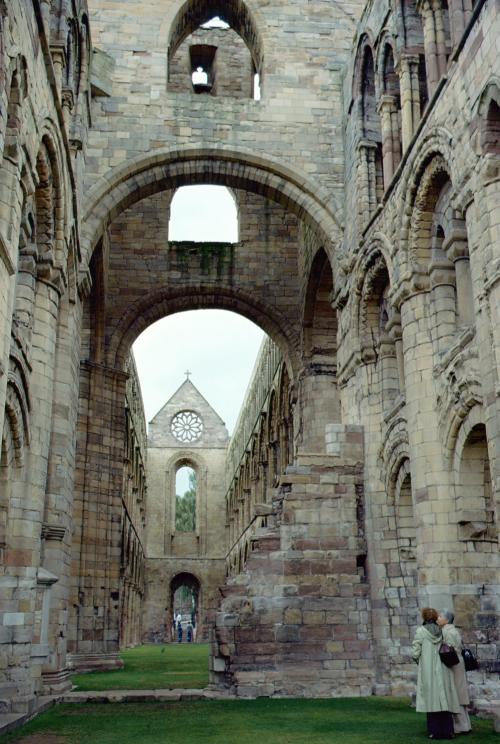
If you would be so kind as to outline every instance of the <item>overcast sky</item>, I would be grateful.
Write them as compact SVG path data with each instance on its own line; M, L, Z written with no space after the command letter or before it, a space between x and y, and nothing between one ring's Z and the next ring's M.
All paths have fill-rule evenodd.
M174 314L157 322L144 331L135 343L133 349L137 364L147 421L149 422L186 379L185 371L191 371L191 380L208 402L223 419L230 433L232 433L243 399L263 336L261 329L246 319L234 313L218 310L201 310Z
M144 403L146 419L148 423L186 379L185 371L189 370L192 374L190 378L193 383L222 418L231 434L239 412L261 342L265 334L256 325L235 313L219 310L194 310L172 315L157 322L144 331L134 344L133 349L138 369ZM222 186L189 186L178 190L172 200L169 240L225 241L236 242L238 238L236 205L230 192Z

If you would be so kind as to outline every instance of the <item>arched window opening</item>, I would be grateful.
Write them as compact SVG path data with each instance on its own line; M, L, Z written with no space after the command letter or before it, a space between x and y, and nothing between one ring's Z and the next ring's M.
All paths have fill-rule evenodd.
M220 243L234 243L238 241L238 213L235 199L232 193L228 188L221 186L196 186L181 187L175 193L170 206L169 241L186 241Z
M416 565L415 563L417 542L415 520L414 516L411 483L411 478L410 474L405 472L402 482L398 486L397 490L396 513L396 520L398 540L398 547L403 577L413 582L415 579Z
M370 48L365 48L361 77L361 98L362 120L362 131L364 137L373 141L380 141L380 124L376 109L376 102L375 79L373 54Z
M399 79L395 71L394 56L392 46L388 43L386 43L384 51L384 59L382 76L383 84L383 90L384 94L393 96L399 101L400 96L399 85Z
M176 470L175 487L175 530L178 532L193 532L196 530L197 502L197 496L198 488L196 471L190 465L182 465Z
M454 268L446 253L447 235L449 235L453 216L450 204L451 183L445 169L437 171L430 181L427 199L428 209L427 215L430 220L430 231L426 243L426 261L430 282L430 299L434 309L436 336L439 347L444 349L449 340L450 336L454 334L456 329L456 284ZM425 233L424 220L422 225Z
M412 673L409 651L418 620L418 608L417 563L416 558L417 536L413 507L412 487L409 461L406 457L397 468L389 483L388 505L391 516L388 522L387 538L392 541L394 547L387 559L387 572L385 582L385 593L392 639L391 647L388 652L394 662L407 673Z
M457 508L460 537L465 540L476 540L495 539L493 532L494 512L492 496L492 479L486 431L484 424L478 424L470 431L463 448L458 476L458 487Z
M312 361L335 364L336 360L337 344L337 317L336 312L332 306L333 278L331 264L325 251L321 248L314 258L311 268L306 298L304 318L304 341L305 351Z
M329 257L324 248L319 248L314 256L309 273L304 306L303 327L303 340L304 358L308 367L308 389L314 411L311 416L315 423L308 435L308 446L313 451L324 445L324 427L328 422L340 420L340 403L336 381L337 357L337 310L332 306L333 296L333 272Z
M500 155L500 107L495 100L491 100L488 107L484 129L483 138L483 146L485 153Z
M170 584L169 624L172 630L172 641L179 642L194 642L200 638L200 583L196 577L188 573L180 573L173 578Z
M383 158L384 188L388 187L401 159L402 153L401 126L401 101L399 83L399 79L395 71L394 56L391 44L386 43L383 54L382 81L383 92L379 104L379 109L381 120L382 148Z
M427 78L427 71L426 67L425 54L419 54L418 61L418 77L419 89L420 111L420 115L423 113L427 105L429 98Z
M377 343L379 343L383 334L386 333L388 323L391 316L391 308L388 300L388 296L390 288L389 277L385 264L379 259L374 266L375 271L370 272L367 276L367 280L371 280L369 283L369 295L367 295L366 312L366 325L369 339Z
M382 137L380 117L377 109L374 60L371 48L367 44L362 51L362 59L359 74L359 83L360 129L361 139L358 146L360 164L358 170L358 189L367 194L368 200L360 200L360 218L363 226L367 223L375 211L382 198L384 190L384 183Z
M208 93L213 97L252 98L259 101L260 89L254 75L261 71L261 62L260 42L251 18L243 3L237 13L233 7L225 8L226 12L213 17L213 4L202 2L195 5L189 0L181 10L174 22L169 48L169 64L168 91L180 93L192 90L196 93ZM190 70L190 81L186 77L186 61ZM211 49L206 54L202 52L202 48Z
M429 273L431 292L431 300L435 306L436 327L440 344L443 351L449 342L449 335L455 333L457 328L469 326L473 323L473 292L470 267L466 224L462 214L453 208L451 201L452 187L445 165L440 157L436 157L430 163L422 180L426 183L425 190L419 202L417 218L418 227L415 235L418 245L415 255L422 263L422 268Z
M359 327L361 354L365 363L378 363L382 396L382 406L385 413L392 408L399 393L404 390L404 368L400 318L390 303L390 278L386 263L382 255L376 252L366 267L362 290Z

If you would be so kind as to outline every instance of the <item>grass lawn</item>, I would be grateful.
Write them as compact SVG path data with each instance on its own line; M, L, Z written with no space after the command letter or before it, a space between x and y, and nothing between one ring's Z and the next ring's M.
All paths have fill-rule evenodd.
M79 691L100 691L114 689L128 689L141 690L146 689L205 688L208 683L208 644L186 644L148 645L126 650L121 654L125 665L122 670L74 675L72 681Z
M62 705L45 713L21 729L0 739L1 744L8 742L47 744L177 744L360 744L423 744L427 741L425 731L425 715L413 712L407 699L381 698L328 700L284 700L260 699L252 701L200 701L185 703L104 704ZM473 719L474 734L467 741L482 744L498 744L498 738L493 731L492 722Z

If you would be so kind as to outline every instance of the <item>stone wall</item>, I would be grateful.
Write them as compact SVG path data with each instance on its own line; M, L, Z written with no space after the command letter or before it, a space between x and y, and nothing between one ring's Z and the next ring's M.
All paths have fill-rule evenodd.
M200 28L184 41L174 55L169 57L168 90L173 93L186 93L198 90L202 94L208 94L212 96L250 99L254 97L253 92L254 83L253 74L254 69L251 54L241 37L233 29ZM207 75L207 84L193 86L192 72L202 65Z
M220 418L190 381L186 381L150 422L148 442L148 467L146 595L144 609L144 639L149 642L167 642L172 640L172 623L174 616L174 593L181 585L194 589L197 597L196 641L206 640L220 599L218 588L224 580L224 563L227 541L227 530L224 503L224 470L228 439L227 429ZM196 476L196 499L193 531L179 531L176 521L176 478L178 470L183 467L191 467ZM186 411L195 415L201 424L201 434L197 430L183 442L172 432L172 423L176 416Z
M134 340L153 320L184 309L215 307L238 311L263 327L283 356L278 375L260 397L264 404L225 491L229 540L213 558L228 574L214 628L213 680L243 693L326 694L409 691L415 678L407 651L420 605L451 605L465 639L478 653L482 669L470 677L475 703L498 699L498 582L500 291L498 256L500 147L499 18L496 0L480 0L472 8L456 3L405 2L403 11L376 1L338 5L323 1L219 3L233 32L210 31L211 39L241 38L225 50L261 75L262 98L168 90L168 76L214 8L205 0L191 0L180 8L171 0L93 0L89 19L85 3L61 1L51 14L48 3L7 0L0 4L0 422L2 437L0 477L0 532L2 608L0 694L3 710L31 711L39 694L68 688L67 649L103 667L117 665L120 643L136 643L139 632L141 514L135 496L145 485L124 481L124 456L133 426L126 413L129 351ZM228 186L234 191L240 214L240 239L236 245L169 244L168 211L174 189L193 182ZM305 657L313 663L318 685L303 678ZM140 456L125 464L127 478L141 473ZM94 83L90 75L91 36L97 49ZM153 622L160 628L164 591ZM142 428L133 425L139 451Z
M450 31L447 53L438 50L438 70L432 49L433 29L427 23L428 8L423 4L404 37L401 32L403 20L395 13L384 20L376 4L367 8L357 33L358 49L346 81L347 141L347 204L352 216L336 266L345 280L337 285L336 300L340 315L339 370L344 420L364 424L366 432L367 534L373 602L384 596L390 612L390 623L377 622L381 670L390 656L396 663L389 672L396 686L406 683L407 673L399 661L407 655L410 636L405 628L418 622L417 605L452 606L463 635L482 659L482 672L471 675L477 698L491 694L498 666L498 507L493 496L498 443L498 402L488 370L498 369L491 352L497 345L494 312L498 274L490 254L497 252L495 233L497 208L490 202L496 171L494 157L485 146L491 91L488 85L497 60L492 44L499 18L494 5L475 5L473 18L464 10L466 33ZM361 101L372 95L379 118L371 117L381 132L385 190L378 201L369 201L371 170L365 170L377 136L366 137ZM392 99L383 91L388 81L387 44L392 51L400 96ZM426 59L428 103L419 98L419 82L418 51ZM398 513L403 493L403 511L412 512L415 528L411 535ZM399 163L387 161L387 150L398 142ZM374 90L363 59L374 58ZM394 107L390 126L384 111ZM413 39L420 23L420 45ZM405 498L411 483L412 504ZM461 13L449 6L456 20Z
M85 23L86 3L60 3L59 28L54 30L40 3L4 2L0 12L0 325L0 429L2 433L0 508L0 532L2 610L0 696L2 710L31 711L38 694L70 688L66 660L73 485L75 464L76 406L78 391L78 355L81 308L77 284L79 253L76 213L81 184L78 171L82 163L88 123L89 84L87 59L90 46ZM81 64L76 70L71 59L57 58L56 46L66 44L68 23L81 45Z

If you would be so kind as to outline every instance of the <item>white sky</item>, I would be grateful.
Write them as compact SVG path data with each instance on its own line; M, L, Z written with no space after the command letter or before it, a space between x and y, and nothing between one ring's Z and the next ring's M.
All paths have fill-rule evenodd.
M133 345L144 403L146 419L148 423L185 380L186 369L192 372L190 379L224 421L231 435L237 418L264 333L253 323L235 313L219 310L194 310L169 316L155 323L143 332ZM172 200L169 240L187 240L236 242L238 238L237 213L234 199L228 189L218 186L190 186L179 189Z
M143 396L146 418L148 423L186 379L185 371L189 369L192 373L190 379L223 420L231 434L237 418L263 336L263 331L251 322L234 313L220 310L195 310L172 315L153 324L140 335L133 347Z
M238 221L236 204L231 193L227 188L220 186L195 185L183 187L177 190L172 200L169 228L169 240L176 241L186 240L228 242L238 242Z

